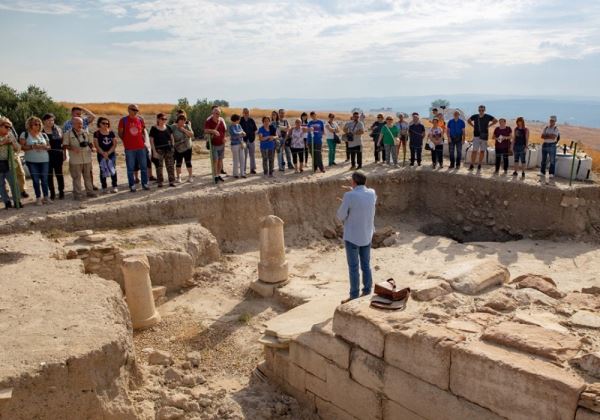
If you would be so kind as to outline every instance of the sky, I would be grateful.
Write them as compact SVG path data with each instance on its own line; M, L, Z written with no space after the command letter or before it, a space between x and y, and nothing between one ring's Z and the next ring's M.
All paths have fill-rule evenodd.
M0 31L4 61L0 73L0 81L21 90L31 83L46 89L55 99L82 102L174 102L180 97L226 99L233 103L256 98L329 98L469 94L523 95L600 97L600 1L578 0L445 0L427 1L405 0L282 0L276 1L192 0L88 0L74 1L0 0Z

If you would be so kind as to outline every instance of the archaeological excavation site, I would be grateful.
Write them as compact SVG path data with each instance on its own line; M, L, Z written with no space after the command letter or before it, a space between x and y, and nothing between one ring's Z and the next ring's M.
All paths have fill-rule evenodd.
M395 310L372 308L370 295L341 304L349 289L348 270L341 226L335 215L351 173L340 169L303 177L287 176L264 182L247 179L215 186L204 180L173 193L161 189L135 195L110 195L80 203L32 208L1 216L0 236L0 420L60 419L126 420L131 419L224 419L497 420L600 420L600 186L592 183L558 181L553 185L424 169L390 169L380 166L367 168L368 184L378 196L371 259L374 284L393 278L398 287L411 288L404 306Z

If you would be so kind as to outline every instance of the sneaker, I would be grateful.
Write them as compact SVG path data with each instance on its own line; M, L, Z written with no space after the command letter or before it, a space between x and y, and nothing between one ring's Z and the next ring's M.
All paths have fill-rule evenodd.
M235 179L239 179L239 176L235 175L234 176Z
M149 186L147 185L142 185L143 190L150 190Z
M113 187L111 190L111 193L118 193L118 189L117 187Z
M525 173L523 170L521 177L523 179L525 179Z
M553 173L552 175L551 173L549 176L550 179L553 179L554 177Z
M29 198L29 194L25 191L22 191L21 193L21 197L24 198Z
M59 200L63 200L65 196L64 191L60 191L59 194Z
M469 171L473 171L474 167L474 166L472 163L469 167L468 171L469 169Z
M157 185L158 188L162 188L163 187L163 183L162 182L158 182Z
M214 182L216 185L219 181L219 177L214 177Z
M50 205L48 204L53 204L53 200L47 197L45 197L42 199L42 203L45 204Z
M187 180L188 183L192 183L193 181L193 177L191 176L189 176Z
M43 204L42 200L41 198L37 198L35 204L38 206L42 206Z
M227 173L222 169L220 172L220 174L225 175L227 175Z
M179 183L183 182L181 181L181 177L179 174L176 178L176 182Z
M514 177L518 176L518 172L516 171L514 171L512 175Z
M457 164L455 168L458 170L458 168L459 170L461 165L459 164Z
M102 188L102 194L107 194L108 190L107 192L107 188Z
M499 171L497 170L495 170L493 174L493 176L498 176L499 175Z
M137 191L135 187L130 187L130 191L131 193L135 193Z
M50 199L53 200L57 199L56 198L56 194L52 192L50 195Z
M220 176L217 177L220 182L224 182L224 179Z
M157 178L154 176L150 176L149 179L149 181L157 181Z
M93 186L93 191L97 191L100 189L94 185Z
M455 165L454 164L450 164L449 167L449 169L454 169L455 167Z
M481 164L478 164L477 169L478 172L482 171L481 170Z
M355 170L356 168L353 164L350 168L350 170Z
M256 170L252 170L251 169L250 174L256 174L257 173Z
M8 201L4 203L5 205L5 209L9 209L13 207L12 204L12 202L10 201Z
M285 168L279 168L280 173L281 172L285 172Z
M414 162L412 162L408 165L412 167L414 166Z
M246 175L242 175L241 178L245 179L248 177Z
M507 176L507 170L504 170L503 172L503 176Z
M432 168L435 169L436 169L436 164L434 164L436 163L432 164Z
M169 187L176 187L176 184L174 182L170 182L172 183L169 183Z
M443 169L445 167L441 164L440 163L439 169Z

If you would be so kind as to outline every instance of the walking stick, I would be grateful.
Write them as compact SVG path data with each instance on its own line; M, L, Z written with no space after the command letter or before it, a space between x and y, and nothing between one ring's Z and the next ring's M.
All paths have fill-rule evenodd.
M311 157L312 163L311 161L313 168L313 175L316 171L316 167L314 157L314 139L311 135Z
M18 155L15 155L12 145L9 145L8 150L8 156L9 168L11 176L10 183L10 187L13 194L13 199L15 208L21 208L22 206L20 200L21 196L21 192L17 181L16 166L15 158L19 159Z
M211 172L213 180L213 181L216 185L218 181L217 181L215 173L214 160L213 152L212 147L212 137L210 134L206 134L205 137L206 140L208 145L210 164L211 168Z
M569 185L570 186L572 185L574 168L575 164L576 155L577 147L577 142L574 143L573 153L573 157L570 174Z

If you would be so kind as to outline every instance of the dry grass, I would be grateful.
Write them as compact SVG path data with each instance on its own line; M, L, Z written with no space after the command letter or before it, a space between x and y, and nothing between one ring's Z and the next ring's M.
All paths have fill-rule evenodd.
M75 106L81 106L87 108L92 112L99 115L127 115L127 108L129 104L125 103L108 102L106 103L81 103L61 102L62 105L68 108ZM156 103L158 104L138 104L141 114L150 114L154 115L162 112L165 113L170 113L175 104Z

